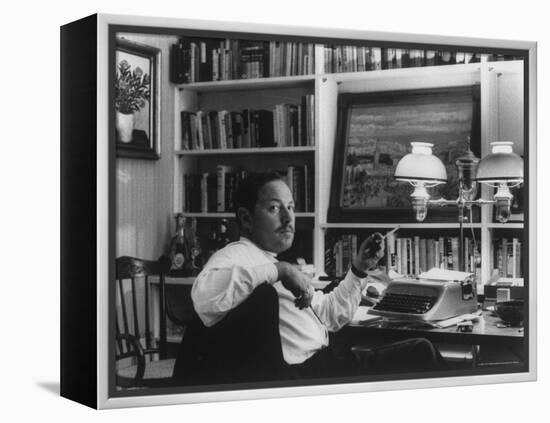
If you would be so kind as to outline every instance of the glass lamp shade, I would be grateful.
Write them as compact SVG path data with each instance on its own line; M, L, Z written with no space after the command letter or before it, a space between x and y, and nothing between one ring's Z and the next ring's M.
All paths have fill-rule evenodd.
M523 159L518 155L514 153L512 147L514 142L505 141L491 142L491 153L483 158L479 164L476 177L477 181L488 184L497 184L502 182L517 183L523 181Z
M421 142L411 142L412 152L404 156L397 164L394 176L397 180L410 182L417 181L423 181L436 184L445 183L447 179L446 169L440 159L432 154L432 150L433 144Z
M424 221L427 215L428 207L428 202L430 197L425 186L423 182L418 182L415 186L415 191L411 194L412 204L413 210L415 214L415 219L419 222Z

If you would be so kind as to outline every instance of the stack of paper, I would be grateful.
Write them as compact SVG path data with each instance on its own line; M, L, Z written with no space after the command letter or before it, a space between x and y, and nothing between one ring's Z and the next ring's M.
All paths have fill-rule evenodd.
M370 307L363 306L359 306L354 315L352 319L352 322L364 322L376 320L380 320L382 316L373 315L368 313Z
M429 270L420 274L419 277L421 279L440 280L447 281L463 281L472 276L472 273L466 272L456 271L437 268L433 268Z
M470 321L474 321L478 320L482 312L483 311L479 310L473 313L465 314L447 319L445 320L441 320L436 322L437 326L444 328L456 325L459 323L470 320Z

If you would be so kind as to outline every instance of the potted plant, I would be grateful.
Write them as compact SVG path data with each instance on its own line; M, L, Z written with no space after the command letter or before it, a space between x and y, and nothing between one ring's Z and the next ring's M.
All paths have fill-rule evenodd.
M116 126L120 141L126 143L131 143L134 124L134 113L144 107L150 96L150 78L148 74L144 73L139 66L132 70L130 64L125 60L121 60L118 65L116 73L115 92Z

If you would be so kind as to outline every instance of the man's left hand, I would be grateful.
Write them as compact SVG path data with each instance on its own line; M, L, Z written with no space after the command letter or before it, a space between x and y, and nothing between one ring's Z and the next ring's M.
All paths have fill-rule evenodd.
M360 247L357 255L354 260L354 267L363 272L375 268L379 260L384 256L385 244L383 235L378 232L376 232L363 241Z

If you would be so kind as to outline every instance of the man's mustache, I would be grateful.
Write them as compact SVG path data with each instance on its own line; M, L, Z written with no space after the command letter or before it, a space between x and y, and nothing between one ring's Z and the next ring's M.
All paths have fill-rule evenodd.
M283 226L277 229L276 232L290 232L294 233L295 231L294 227L289 225L290 226Z

